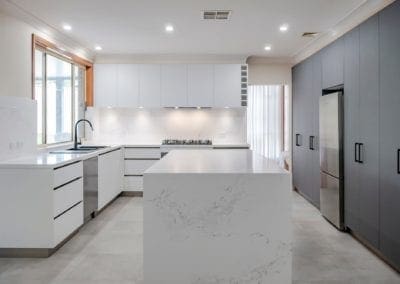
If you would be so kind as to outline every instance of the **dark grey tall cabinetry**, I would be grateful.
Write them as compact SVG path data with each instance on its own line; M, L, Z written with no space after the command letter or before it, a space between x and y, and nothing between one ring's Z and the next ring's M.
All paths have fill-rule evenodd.
M400 270L400 27L400 1L396 1L352 30L336 41L293 68L293 162L294 186L313 203L317 205L319 197L319 180L313 173L319 166L319 159L313 157L309 149L309 136L318 135L318 99L323 89L344 84L344 164L345 226L362 239L381 253L389 262ZM296 147L296 133L302 137L301 145ZM315 149L312 153L318 153L317 143Z
M293 148L293 182L296 189L311 202L319 208L319 161L318 138L319 126L318 122L319 112L319 98L321 91L321 56L318 54L293 67L293 139L294 143Z
M344 36L344 48L345 52L344 59L344 86L345 130L344 134L345 148L345 225L365 240L377 247L379 242L379 115L379 18L377 14Z
M399 167L400 143L400 27L400 1L397 1L380 13L380 58L379 70L380 74L380 117L379 121L380 137L380 216L380 249L384 255L400 269L400 171Z

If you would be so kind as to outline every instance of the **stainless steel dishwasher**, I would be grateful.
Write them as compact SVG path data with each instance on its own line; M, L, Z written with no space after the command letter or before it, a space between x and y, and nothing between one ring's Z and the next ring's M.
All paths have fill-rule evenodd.
M84 195L83 199L84 213L84 223L95 217L98 209L98 156L84 160L83 159Z

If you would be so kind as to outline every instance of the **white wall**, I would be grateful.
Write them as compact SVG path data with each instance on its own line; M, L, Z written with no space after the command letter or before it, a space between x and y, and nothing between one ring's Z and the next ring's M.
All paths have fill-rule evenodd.
M31 40L31 36L33 29L26 24L12 17L6 16L0 12L0 37L3 41L0 45L0 96L6 96L31 97L31 89L32 85L31 76L31 63L32 59L31 52L32 45Z
M15 158L21 156L30 154L36 151L36 102L28 98L24 98L12 96L0 96L0 131L1 135L0 142L0 160Z
M91 131L87 129L87 138L95 142L117 144L159 144L164 139L172 138L179 139L212 139L214 143L226 144L237 143L246 143L246 109L177 109L129 109L117 108L109 109L89 108L86 114L87 118L92 121L95 131L91 135Z

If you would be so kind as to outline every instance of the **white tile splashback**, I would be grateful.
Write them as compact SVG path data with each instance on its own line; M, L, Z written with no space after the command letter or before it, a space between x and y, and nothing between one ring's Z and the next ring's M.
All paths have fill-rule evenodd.
M30 98L26 98L10 96L0 96L0 160L15 158L36 152L36 102Z
M86 134L88 140L97 141L103 143L141 144L152 143L161 143L162 140L167 138L186 139L212 139L214 143L246 143L246 109L240 109L140 109L114 108L110 109L104 108L87 108L86 117L93 122L94 133L87 129Z

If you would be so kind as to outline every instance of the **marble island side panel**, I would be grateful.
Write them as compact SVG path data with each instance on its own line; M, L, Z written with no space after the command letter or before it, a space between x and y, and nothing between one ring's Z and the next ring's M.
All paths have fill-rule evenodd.
M291 205L290 174L286 173L217 173L183 173L179 174L161 173L144 173L144 282L151 284L164 283L183 284L196 283L200 284L215 283L291 283L291 228L290 219Z

